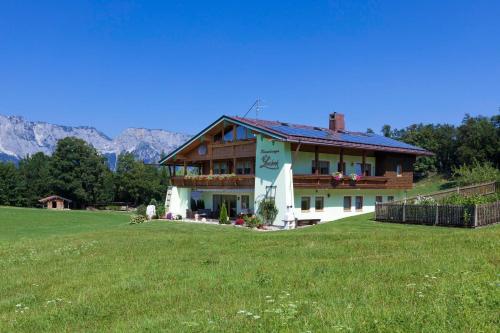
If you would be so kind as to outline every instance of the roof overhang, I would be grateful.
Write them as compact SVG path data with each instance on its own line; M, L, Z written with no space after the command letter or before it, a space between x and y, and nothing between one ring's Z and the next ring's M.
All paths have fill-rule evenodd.
M293 143L322 146L344 148L358 149L378 151L385 152L390 152L403 154L407 154L419 156L434 156L435 154L426 150L408 149L393 147L379 145L354 143L345 141L316 141L310 140L306 138L302 139L287 138L285 141Z
M265 129L240 121L237 119L224 115L223 115L211 124L194 136L189 140L171 152L161 160L160 160L159 164L163 164L169 160L175 157L178 153L191 144L202 137L205 134L220 124L224 122L232 123L238 125L243 126L252 130L256 132L264 134L278 140L286 141L286 137L275 132Z

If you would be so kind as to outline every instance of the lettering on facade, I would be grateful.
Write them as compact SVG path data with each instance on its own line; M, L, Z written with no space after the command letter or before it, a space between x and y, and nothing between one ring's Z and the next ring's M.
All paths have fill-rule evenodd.
M260 168L265 168L273 170L275 170L279 169L279 162L277 159L273 159L271 155L271 154L275 154L279 153L279 150L266 150L262 149L261 152L262 155Z

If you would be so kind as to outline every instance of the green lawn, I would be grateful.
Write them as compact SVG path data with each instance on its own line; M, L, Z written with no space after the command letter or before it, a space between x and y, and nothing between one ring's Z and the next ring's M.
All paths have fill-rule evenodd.
M500 324L500 226L493 226L474 230L375 223L366 215L295 231L263 233L233 227L200 225L172 222L154 222L141 225L128 225L128 215L104 212L54 212L31 209L0 208L0 332L111 331L233 332L307 332L496 332Z
M454 183L449 180L445 179L442 175L437 174L422 179L414 184L413 189L407 191L407 197L413 197L419 195L426 195L435 192L448 189L455 186Z

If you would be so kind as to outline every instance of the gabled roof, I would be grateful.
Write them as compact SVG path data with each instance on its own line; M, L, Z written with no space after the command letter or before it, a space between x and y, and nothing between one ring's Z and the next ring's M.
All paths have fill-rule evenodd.
M327 128L323 128L304 125L291 124L283 122L254 119L223 115L185 143L170 153L159 162L161 164L173 157L180 151L222 122L234 123L238 125L244 126L252 130L266 135L278 140L290 142L346 148L364 149L418 155L423 155L432 156L434 154L422 148L379 135L358 132L342 131L333 131Z
M40 203L44 203L50 201L59 199L70 203L73 201L71 200L57 195L54 195L38 200Z
M325 128L293 124L283 122L244 118L238 117L229 117L244 124L251 125L260 129L270 131L275 134L285 137L285 141L309 144L323 145L350 148L367 149L381 151L387 151L418 155L425 155L432 156L434 154L422 148L376 134L368 133L345 131L335 131Z
M276 139L284 140L284 136L274 133L265 129L259 128L250 124L243 123L236 117L231 117L223 115L211 124L173 151L163 158L159 163L161 164L173 157L180 151L203 136L206 133L218 125L223 122L235 123L235 124L244 126L253 130L267 135Z

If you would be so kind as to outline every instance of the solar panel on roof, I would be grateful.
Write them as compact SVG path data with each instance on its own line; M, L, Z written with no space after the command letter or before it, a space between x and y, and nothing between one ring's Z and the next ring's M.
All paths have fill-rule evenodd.
M423 149L406 143L382 136L373 134L364 134L344 133L340 132L333 135L331 133L322 130L293 127L283 126L272 126L271 129L289 135L336 141L342 141L354 143L373 145L416 150L423 150Z
M328 138L329 134L323 131L321 131L310 129L298 128L294 127L278 126L273 126L272 129L286 134L289 135L300 136L324 139Z

